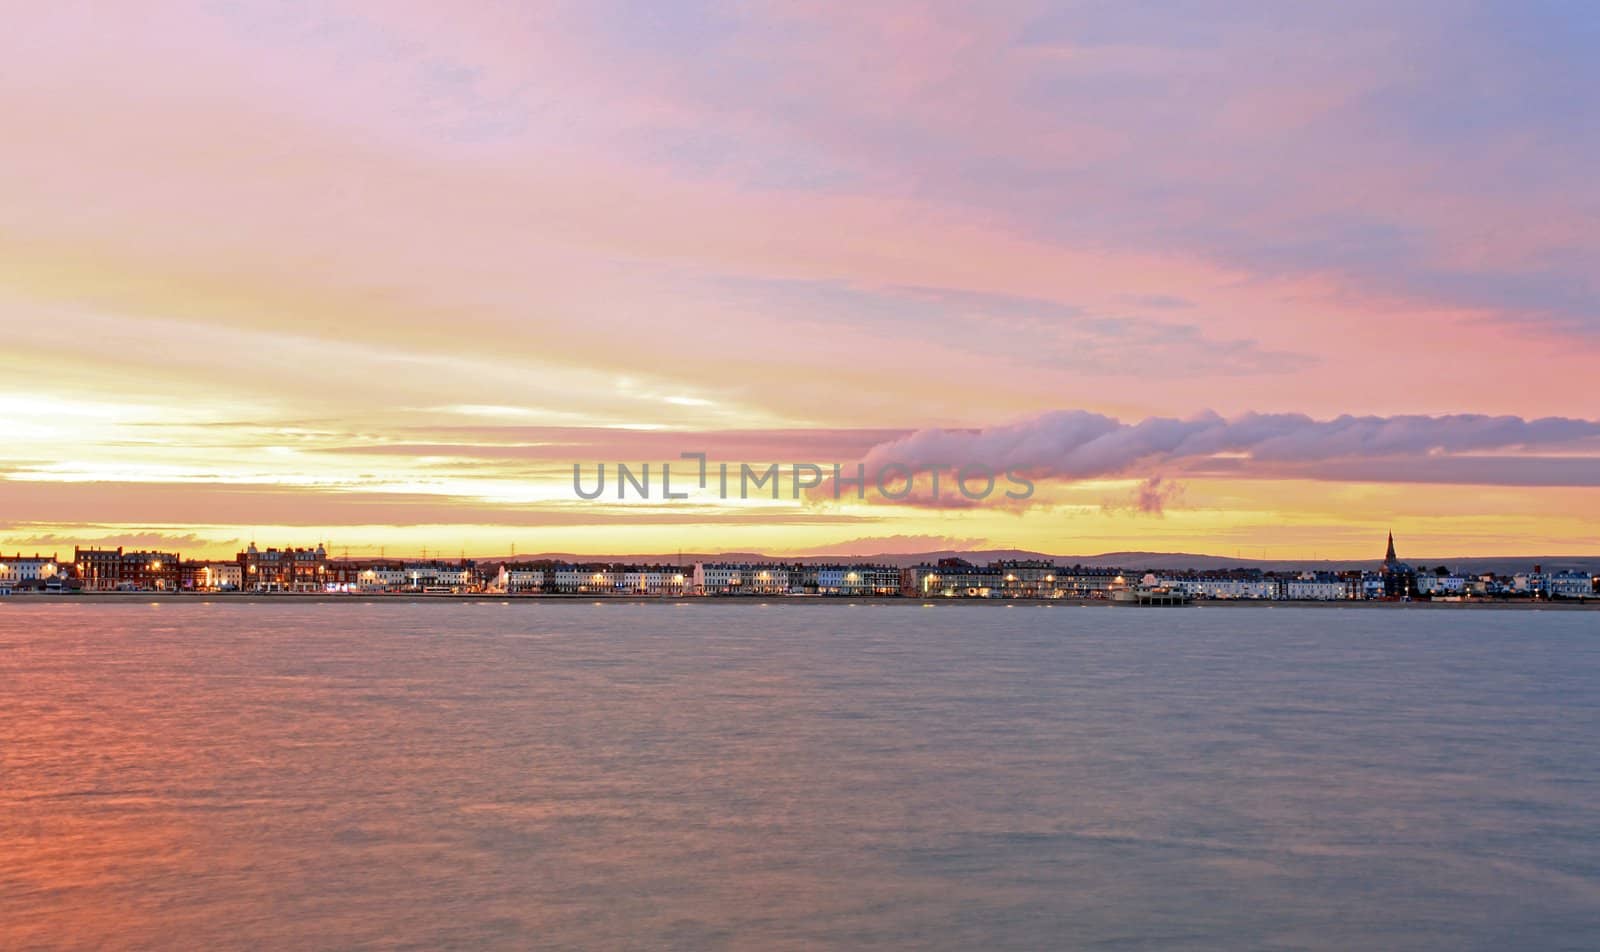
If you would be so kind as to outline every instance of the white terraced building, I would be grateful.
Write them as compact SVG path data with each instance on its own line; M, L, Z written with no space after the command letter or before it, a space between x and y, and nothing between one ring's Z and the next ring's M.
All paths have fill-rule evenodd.
M1273 599L1279 597L1279 587L1276 579L1264 578L1241 578L1222 576L1161 576L1156 579L1157 585L1195 597L1218 599Z
M1547 586L1550 596L1562 598L1575 598L1590 597L1595 594L1594 581L1592 577L1585 573L1573 571L1560 571L1548 577Z
M999 570L968 565L919 565L906 570L901 577L902 592L919 597L1000 597L1003 591L1003 575Z
M14 590L20 587L34 587L37 583L59 578L63 573L55 556L45 557L38 555L26 558L18 554L11 557L0 556L0 587Z
M547 574L548 591L561 594L612 595L626 593L625 572L608 567L559 566Z
M402 570L403 580L398 587L405 590L413 590L439 592L466 592L475 589L478 583L476 570L469 564L448 564L436 562L407 563Z
M696 563L689 578L689 592L696 595L711 596L748 594L761 595L774 595L788 593L791 582L791 572L784 566L717 563Z
M496 589L509 594L522 594L542 592L545 588L546 574L544 570L502 565L496 580Z
M505 591L512 593L542 592L547 593L616 596L673 596L684 594L691 586L689 570L667 566L584 566L568 565L546 570L504 568L497 584Z
M1325 601L1342 600L1348 597L1347 588L1343 580L1332 576L1317 576L1308 573L1287 581L1284 586L1284 597L1291 600Z
M854 566L825 566L817 569L817 590L820 594L856 596L898 594L901 582L900 571L892 567L871 565Z
M360 573L358 584L364 589L380 591L399 591L410 585L410 577L405 568L401 566L377 566Z
M1417 593L1433 596L1441 596L1460 595L1467 591L1469 586L1468 578L1452 575L1441 576L1425 573L1417 575L1416 584Z
M628 594L654 596L675 596L682 595L688 586L688 575L680 569L655 567L630 569L623 572L623 588Z

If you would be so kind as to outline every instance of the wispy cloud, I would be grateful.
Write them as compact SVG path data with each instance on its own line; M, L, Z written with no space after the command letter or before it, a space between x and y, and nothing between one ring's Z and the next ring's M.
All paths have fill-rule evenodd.
M1081 480L1135 476L1147 480L1136 490L1135 507L1158 513L1172 492L1171 483L1163 483L1161 472L1192 465L1197 471L1218 463L1234 476L1283 477L1341 480L1359 476L1362 466L1424 464L1439 482L1494 482L1495 468L1484 466L1484 452L1503 451L1515 454L1566 453L1590 464L1600 462L1600 421L1551 417L1528 420L1519 417L1471 415L1313 418L1298 414L1244 414L1230 419L1208 412L1186 419L1154 417L1131 423L1080 409L1053 412L1013 424L974 430L928 429L876 446L863 457L870 471L891 464L941 463L946 466L981 465L994 472L1020 472L1038 479ZM1595 466L1568 469L1569 485L1597 485Z
M1184 488L1181 483L1159 475L1154 475L1141 480L1125 497L1107 500L1102 507L1111 512L1126 511L1145 515L1162 516L1168 505L1182 496Z
M6 544L21 549L49 551L65 557L74 547L144 549L183 552L202 550L212 551L241 543L239 538L206 537L191 532L171 533L151 531L106 531L107 527L85 526L82 534L67 535L54 532L28 534L25 529L19 532L17 527L0 525Z

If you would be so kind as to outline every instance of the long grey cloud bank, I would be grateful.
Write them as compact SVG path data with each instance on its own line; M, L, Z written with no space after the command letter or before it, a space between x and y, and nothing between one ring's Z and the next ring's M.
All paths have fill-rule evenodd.
M1513 416L1457 415L1345 416L1321 421L1304 415L1249 413L1229 419L1208 411L1186 419L1154 417L1131 423L1083 410L1061 410L1015 423L976 430L925 429L871 448L863 459L869 468L892 462L977 460L998 471L1019 471L1033 478L1073 480L1165 474L1285 477L1350 481L1370 480L1505 485L1600 486L1600 421L1555 417L1529 419Z

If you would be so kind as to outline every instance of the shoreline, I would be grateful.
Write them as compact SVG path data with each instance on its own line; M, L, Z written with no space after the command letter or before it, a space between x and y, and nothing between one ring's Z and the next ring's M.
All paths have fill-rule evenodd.
M1032 607L1175 608L1298 608L1384 610L1446 610L1577 611L1600 610L1600 597L1583 600L1542 601L1481 599L1461 602L1354 600L1196 600L1181 606L1136 606L1104 599L1066 598L910 598L899 596L703 596L573 595L556 594L288 593L97 592L93 593L16 593L0 597L0 609L9 604L128 604L132 603L253 604L400 603L415 604L486 603L552 603L696 605L866 605L1012 607L1020 605Z

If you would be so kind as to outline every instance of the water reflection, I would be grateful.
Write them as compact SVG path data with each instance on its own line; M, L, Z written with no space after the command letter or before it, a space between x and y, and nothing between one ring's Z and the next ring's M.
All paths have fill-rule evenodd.
M1034 612L951 606L662 606L623 604L191 604L82 606L15 602L0 614L0 946L345 948L358 945L451 946L1040 948L1082 946L1393 948L1584 946L1600 933L1600 763L1600 636L1596 615L1215 610Z

